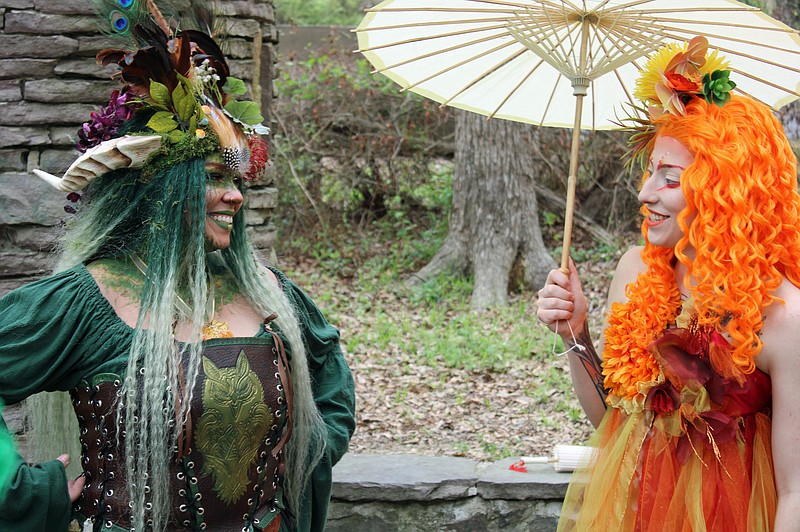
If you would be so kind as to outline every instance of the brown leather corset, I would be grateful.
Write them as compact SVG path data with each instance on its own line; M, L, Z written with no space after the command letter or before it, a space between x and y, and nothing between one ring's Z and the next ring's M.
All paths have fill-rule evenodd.
M273 344L263 338L238 338L206 341L203 348L203 363L198 375L190 412L191 422L184 427L184 437L188 439L185 451L176 454L171 464L172 508L168 530L193 530L234 531L259 529L281 510L280 489L284 471L282 447L291 431L290 413L283 384L289 381L284 353L279 354ZM117 443L116 405L122 378L105 374L96 376L92 385L81 385L71 391L74 408L79 420L83 470L87 473L87 484L75 508L82 517L94 519L94 530L131 530L130 501L125 479L124 430ZM136 526L136 530L150 529Z

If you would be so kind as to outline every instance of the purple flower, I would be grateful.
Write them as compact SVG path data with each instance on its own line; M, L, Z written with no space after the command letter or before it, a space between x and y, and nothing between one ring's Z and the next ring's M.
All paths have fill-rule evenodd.
M92 112L90 116L91 120L84 123L78 132L79 140L76 147L82 153L106 140L114 137L123 123L132 117L135 111L141 104L131 103L134 96L126 85L121 91L113 90L108 106L100 108L98 112Z

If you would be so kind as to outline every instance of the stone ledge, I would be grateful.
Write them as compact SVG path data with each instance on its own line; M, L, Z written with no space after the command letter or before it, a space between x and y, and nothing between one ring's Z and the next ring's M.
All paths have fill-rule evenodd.
M512 472L508 467L517 459L511 458L492 463L482 463L464 458L411 455L368 455L348 454L334 467L331 502L326 529L335 532L371 532L375 530L416 531L420 529L549 532L555 530L562 503L571 475L555 472L550 464L530 465L527 473Z
M397 502L414 500L423 501L440 500L471 496L478 496L485 499L536 500L560 499L564 498L571 474L556 473L550 464L529 464L527 473L512 472L509 467L516 459L510 458L487 464L463 458L414 455L386 455L346 454L333 470L332 498L346 501L385 500Z

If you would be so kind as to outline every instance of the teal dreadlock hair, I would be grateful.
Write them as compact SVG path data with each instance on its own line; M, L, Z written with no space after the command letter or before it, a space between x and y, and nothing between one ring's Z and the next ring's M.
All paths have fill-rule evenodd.
M178 437L174 427L175 397L167 390L184 390L180 405L189 405L201 360L201 343L175 344L172 323L181 318L176 303L180 292L193 302L190 322L198 338L206 317L207 267L223 265L232 273L239 289L261 315L278 314L276 322L292 350L291 374L295 390L293 435L286 447L286 499L292 509L298 512L302 493L316 464L324 453L326 430L313 399L303 340L294 308L259 261L247 237L243 209L235 216L230 248L209 253L205 250L206 180L205 160L191 159L168 167L144 181L137 170L114 171L98 178L87 188L84 202L62 238L62 249L57 272L101 258L123 258L136 251L148 265L147 276L154 282L144 283L138 321L133 336L118 418L139 419L138 424L127 424L125 445L134 522L153 521L155 531L164 527L169 512L169 461ZM67 429L53 426L55 420L75 422L69 405L40 404L31 410L37 414L34 424L52 433ZM186 386L179 386L177 363L182 355L189 358ZM41 458L63 453L63 447L37 451ZM32 436L33 442L46 444L54 439ZM143 386L136 383L143 367ZM152 503L152 511L144 511L147 502Z

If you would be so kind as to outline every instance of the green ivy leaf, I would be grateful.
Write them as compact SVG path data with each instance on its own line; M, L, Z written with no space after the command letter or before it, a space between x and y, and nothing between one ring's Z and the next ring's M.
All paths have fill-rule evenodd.
M151 79L150 86L150 96L153 102L153 106L161 110L167 110L172 102L168 88L165 85Z
M232 95L242 95L246 93L246 86L244 82L240 79L228 75L225 85L221 89L226 93Z
M223 107L234 119L244 124L251 125L260 124L264 119L260 112L260 108L259 105L251 101L231 101Z
M185 121L194 115L197 103L193 93L187 91L183 83L179 83L172 93L172 97L177 115L181 121Z
M147 127L157 133L167 133L173 131L178 127L178 123L174 119L173 113L166 111L157 111L150 119L147 124Z

